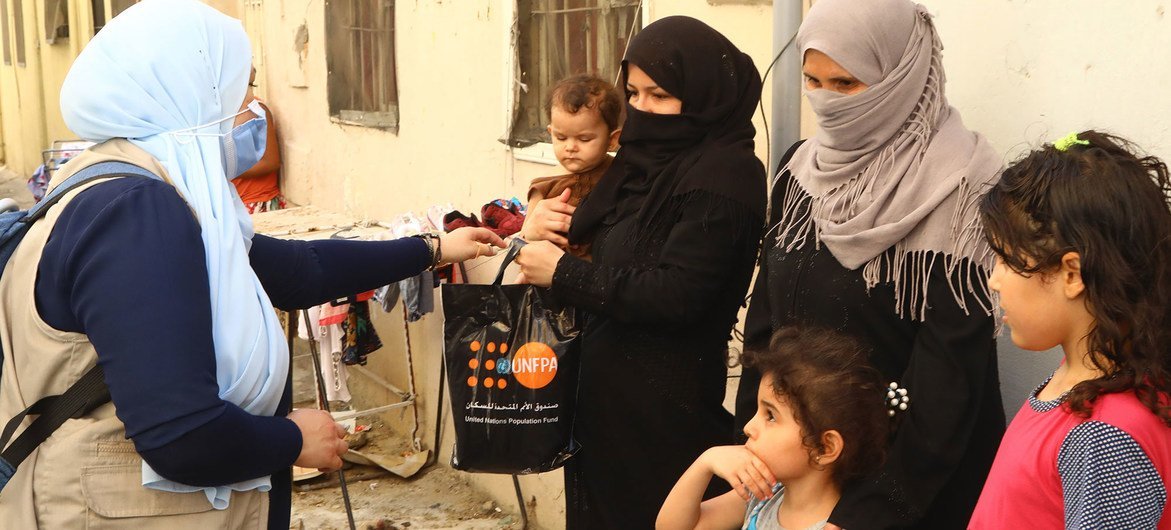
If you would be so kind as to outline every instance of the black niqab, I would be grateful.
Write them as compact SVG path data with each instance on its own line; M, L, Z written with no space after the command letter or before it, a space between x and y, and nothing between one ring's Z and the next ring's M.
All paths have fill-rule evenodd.
M640 111L627 104L626 117L620 141L622 146L614 163L576 213L569 234L571 242L588 242L600 225L613 223L617 218L636 213L642 222L651 223L671 198L701 189L736 201L760 219L766 215L760 190L765 180L765 171L754 151L755 127L750 123L761 95L761 77L750 57L735 47L726 37L697 19L674 15L649 24L632 41L622 64L621 88L625 88L628 64L635 64L665 90L682 101L681 115L658 115Z

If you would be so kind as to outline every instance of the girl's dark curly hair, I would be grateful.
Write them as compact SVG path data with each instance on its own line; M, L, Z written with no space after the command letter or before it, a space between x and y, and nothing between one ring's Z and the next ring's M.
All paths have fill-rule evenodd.
M1077 384L1068 394L1069 409L1086 418L1099 395L1131 391L1166 424L1171 425L1171 413L1165 399L1171 392L1171 265L1171 211L1166 200L1171 189L1167 166L1158 158L1142 154L1133 143L1116 136L1091 130L1076 135L1089 145L1073 144L1063 151L1048 144L1028 154L1004 171L1001 179L981 201L980 212L987 241L1008 267L1021 274L1048 274L1059 269L1063 254L1077 252L1087 308L1096 322L1087 336L1091 363L1105 375Z
M772 377L772 391L789 405L801 430L804 445L809 451L810 465L817 465L814 459L825 450L821 435L828 430L838 430L844 441L843 450L834 465L832 476L838 486L876 470L883 462L891 423L884 400L886 389L877 370L870 366L866 350L857 342L842 334L828 329L811 327L785 327L775 333L767 349L745 352L744 364Z

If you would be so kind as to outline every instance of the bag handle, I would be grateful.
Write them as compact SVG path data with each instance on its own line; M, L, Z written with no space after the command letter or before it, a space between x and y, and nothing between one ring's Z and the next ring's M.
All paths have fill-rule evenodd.
M511 242L505 253L504 259L500 266L498 273L492 285L500 286L501 285L506 268L515 260L521 248L528 244L525 240L518 238L514 238Z

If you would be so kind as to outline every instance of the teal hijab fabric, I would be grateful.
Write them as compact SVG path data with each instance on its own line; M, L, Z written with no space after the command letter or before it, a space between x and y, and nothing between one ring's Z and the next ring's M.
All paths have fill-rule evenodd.
M147 0L131 7L110 21L78 56L67 76L61 91L61 109L67 126L80 137L97 142L124 137L157 158L166 169L175 186L197 216L206 253L216 361L220 397L255 415L272 415L276 410L288 375L288 350L272 304L250 266L248 254L253 233L252 224L223 168L220 134L228 133L246 95L251 66L251 48L241 23L195 0ZM227 508L231 491L266 490L271 486L268 477L215 488L200 488L169 482L144 464L143 485L165 491L188 492L203 490L215 509Z

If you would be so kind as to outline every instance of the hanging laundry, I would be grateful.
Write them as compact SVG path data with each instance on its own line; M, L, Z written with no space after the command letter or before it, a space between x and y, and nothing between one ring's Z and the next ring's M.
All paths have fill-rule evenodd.
M342 323L345 319L349 308L349 304L343 301L332 301L319 306L320 314L318 321L319 325L324 326L336 325Z
M36 202L41 201L44 196L47 189L50 178L49 172L46 170L46 166L41 164L34 172L27 182L27 186L33 197Z
M389 222L391 232L395 238L401 238L428 232L429 221L421 218L411 211L397 216Z
M327 303L320 306L308 308L310 322L306 323L302 313L298 312L299 323L298 334L302 339L316 338L319 346L318 352L327 399L331 401L349 402L352 398L347 385L348 376L345 366L342 362L344 332L340 323L329 325L320 325L322 308L331 306Z
M452 204L446 203L447 204L433 205L427 209L425 215L427 220L430 225L429 230L442 230L445 224L444 220L446 215L455 210Z
M418 275L399 282L401 288L403 301L405 306L406 315L408 322L416 322L426 314L434 311L434 279L432 271L425 271Z
M374 300L381 305L384 312L391 312L399 302L401 289L400 283L394 283L382 287L374 291Z
M382 343L373 326L370 318L368 301L349 303L349 309L345 321L341 324L345 337L344 350L341 359L345 365L365 365L367 361L367 355L382 347Z

